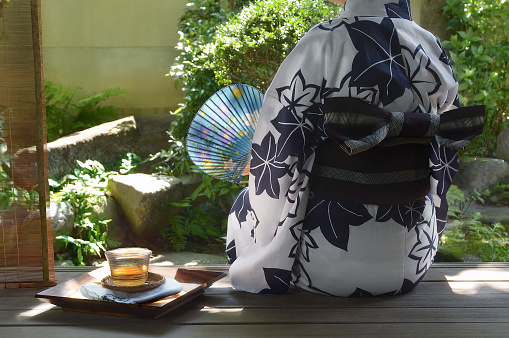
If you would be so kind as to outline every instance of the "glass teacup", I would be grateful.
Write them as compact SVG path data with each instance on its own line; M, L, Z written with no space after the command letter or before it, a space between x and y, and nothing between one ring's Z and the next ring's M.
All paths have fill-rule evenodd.
M110 267L111 275L111 279L114 284L121 287L130 286L138 286L143 284L147 281L149 262L152 251L144 248L120 248L104 252Z

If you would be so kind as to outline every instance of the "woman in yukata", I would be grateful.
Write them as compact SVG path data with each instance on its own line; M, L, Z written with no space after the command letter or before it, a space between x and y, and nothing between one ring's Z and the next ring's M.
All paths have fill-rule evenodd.
M363 297L403 293L415 288L432 264L447 215L446 193L458 168L457 151L482 130L484 107L459 108L458 85L445 52L435 37L412 21L409 0L348 0L338 18L318 24L305 35L281 65L265 96L252 146L249 186L240 193L231 210L228 221L227 244L231 283L237 289L254 293L285 293L291 285L320 294L350 297ZM345 0L329 0L342 5Z

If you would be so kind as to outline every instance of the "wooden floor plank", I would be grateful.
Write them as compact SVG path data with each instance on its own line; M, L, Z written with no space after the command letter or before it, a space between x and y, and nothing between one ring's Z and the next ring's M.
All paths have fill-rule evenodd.
M256 308L271 309L276 308L282 310L295 307L307 309L322 308L328 309L333 308L405 308L418 306L432 308L476 308L480 309L491 308L504 308L509 306L509 296L505 293L502 298L499 294L457 295L444 295L433 297L424 295L420 296L414 296L406 295L389 298L363 299L348 299L330 298L321 299L321 296L311 295L296 299L291 297L278 297L268 298L260 295L248 296L231 296L206 294L183 306L187 308L195 308L200 309L204 307L229 308ZM32 297L23 297L18 299L12 298L6 301L0 297L0 311L27 311L48 304Z
M0 290L0 337L138 337L142 336L167 337L234 337L311 336L380 337L507 337L509 332L509 264L503 263L444 264L433 265L422 283L413 291L405 295L364 299L351 299L318 295L295 289L284 295L276 296L250 294L234 290L226 277L217 282L201 296L157 320L130 318L66 311L34 297L40 289L22 289ZM81 276L86 270L73 269L57 270L56 277L60 283Z
M213 287L206 290L205 296L201 297L195 303L197 307L203 304L214 306L234 307L238 306L251 307L276 307L285 308L297 306L301 307L402 307L419 305L429 307L505 307L509 302L509 282L451 282L447 283L439 282L423 282L414 290L408 294L391 297L381 297L369 299L349 299L332 297L313 294L302 290L295 290L288 294L276 296L266 295L255 295L235 290L230 287ZM34 297L38 289L15 289L11 290L0 290L0 310L15 309L28 309L44 302Z
M385 323L411 323L415 322L426 323L468 323L472 322L485 323L505 323L509 321L509 305L504 308L458 308L408 307L386 307L382 308L364 307L325 308L321 307L289 308L283 309L275 308L219 307L204 306L200 308L184 308L173 312L159 319L162 322L169 322L175 324L192 324L196 325L211 324L318 324ZM25 311L0 311L0 325L80 325L83 321L84 314L80 312L63 311L48 305ZM126 321L123 317L89 314L88 319L94 321L89 325L101 325L104 320L113 323L120 323Z
M287 325L183 325L149 326L143 325L122 327L118 326L111 327L106 325L100 326L62 327L2 327L2 334L8 337L141 337L222 337L338 337L469 337L506 337L509 330L509 322L495 325L488 325L477 323L439 323L431 325L424 323L410 323L397 325L375 324L348 324L312 325L299 324Z

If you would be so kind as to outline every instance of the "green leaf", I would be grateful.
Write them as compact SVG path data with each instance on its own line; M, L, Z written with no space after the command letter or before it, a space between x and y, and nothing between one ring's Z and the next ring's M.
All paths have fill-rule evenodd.
M80 265L84 265L84 260L83 253L81 248L80 247L77 251L76 257L79 264Z
M487 62L491 62L492 60L492 58L490 56L486 55L482 55L478 58L480 61Z
M475 94L473 98L474 101L480 101L485 99L487 95L486 96L486 92L481 92L476 94Z

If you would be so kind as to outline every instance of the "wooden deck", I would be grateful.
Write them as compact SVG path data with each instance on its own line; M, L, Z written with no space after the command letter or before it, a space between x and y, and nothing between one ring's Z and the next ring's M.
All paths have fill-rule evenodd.
M295 337L310 336L337 336L372 337L376 336L435 337L509 337L509 264L500 263L466 264L442 264L433 265L422 283L409 294L387 298L349 299L320 296L297 290L281 296L259 295L248 294L232 289L227 277L218 281L203 294L179 308L156 320L114 316L68 311L33 297L43 289L0 289L0 337L192 337L196 336L219 337L262 336L266 337L289 336ZM81 276L84 271L56 269L56 278L60 283Z

